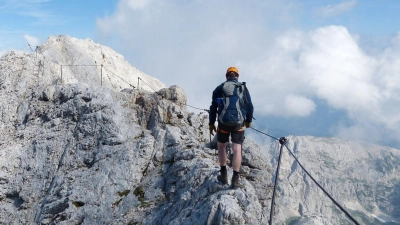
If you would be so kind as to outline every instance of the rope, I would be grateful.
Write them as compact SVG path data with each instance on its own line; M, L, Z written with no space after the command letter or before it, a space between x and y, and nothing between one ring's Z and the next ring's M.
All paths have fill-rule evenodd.
M100 65L61 65L64 66L77 67L83 66L81 67L86 66L84 67L88 66L92 66L94 67L98 66L102 66Z
M280 140L279 139L268 134L258 130L252 127L249 127L252 129L260 133L270 137L276 140Z
M138 78L142 81L155 92L157 91L155 90L148 84L142 79L139 77Z
M272 225L273 219L274 210L275 200L276 187L278 186L279 174L280 167L282 155L283 149L284 144L281 143L280 151L279 156L277 168L276 172L275 181L274 185L272 198L271 203L270 216L269 225Z
M207 109L203 109L195 107L190 105L184 104L183 103L180 105L183 105L196 109L208 112L209 114L209 110Z
M204 111L208 113L209 113L209 110L207 109L203 109L196 107L186 104L182 103L178 103L178 104L190 107L196 109ZM162 97L163 98L164 98L161 94L157 92L148 84L139 77L137 78L140 80L141 80L156 93ZM218 161L218 156L215 149L215 155L217 155L217 163ZM210 132L210 146L211 144L211 137L212 139L211 135L212 136Z
M31 52L35 52L34 51L29 43L28 44L28 45L31 50Z
M136 88L135 86L125 80L121 77L112 72L103 65L87 65L83 64L77 65L61 65L55 62L53 62L61 66L78 67L85 67L90 66L95 67L99 67L99 66L103 68L108 72L121 80L126 83L130 86L134 88Z
M27 48L29 47L30 49L30 47L27 43L24 47L20 48L19 48L16 50L23 51Z
M294 158L301 168L312 180L328 197L347 217L351 220L354 224L359 225L359 224L343 207L326 191L314 178L303 166L298 159L289 148L286 144L286 141L282 144L280 139L277 138L262 132L256 129L252 128L254 130L270 137L276 140L279 140L282 145L281 148L282 150L283 144L289 152ZM278 163L277 173L279 173L279 164L281 163ZM272 212L274 206L272 204L271 207L271 212ZM272 213L271 214L270 222L273 218L271 217L273 216ZM274 195L272 201L274 201L274 197L275 197ZM275 191L275 186L274 189Z
M328 192L317 182L303 166L299 161L295 155L293 153L287 146L288 145L284 144L286 148L289 152L294 158L295 160L303 170L313 181L330 199L330 200L334 202L334 203L342 212L346 214L346 215L354 224L359 225L359 223L343 208Z
M135 89L136 87L121 77L117 75L108 69L103 65L88 65L82 64L72 65L63 65L56 62L50 61L51 62L61 66L62 68L62 66L67 67L65 66L72 67L86 67L90 66L95 67L99 67L99 66L105 69L105 70L121 80L130 86ZM155 92L157 91L153 88L147 83L142 79L139 76L138 79L142 80L145 84ZM195 108L195 107L187 105L187 106ZM29 43L28 46L30 47ZM44 59L44 60L48 61L45 59ZM31 49L33 52L32 48Z
M209 113L209 110L207 109L203 109L189 105L188 104L180 103L180 105L184 105L192 108L204 111ZM141 80L145 83L145 84L155 92L161 96L161 94L157 93L157 91L155 90L148 84L142 79L139 77L137 78Z
M129 85L134 88L137 88L131 84L123 79L123 78L120 77L106 68L104 66L101 68L103 68L107 71L113 75L117 77Z

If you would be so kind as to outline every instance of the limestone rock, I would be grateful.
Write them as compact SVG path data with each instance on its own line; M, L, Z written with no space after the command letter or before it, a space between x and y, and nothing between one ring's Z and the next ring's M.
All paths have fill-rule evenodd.
M0 174L0 224L7 224L225 224L264 224L269 206L265 201L270 192L270 168L260 152L260 148L246 139L246 168L241 180L245 187L234 191L227 185L220 184L216 178L219 168L214 150L207 147L209 140L208 115L189 113L186 108L186 96L182 88L175 86L153 90L114 88L117 78L102 86L91 83L89 76L95 76L84 69L70 68L61 83L53 63L44 64L43 73L38 74L33 71L39 57L51 57L54 63L89 63L86 55L93 55L92 60L99 60L93 53L100 50L106 55L102 63L118 61L105 61L115 56L106 48L87 41L79 41L68 37L51 38L40 50L43 54L38 55L15 52L6 53L0 60L0 90L1 112L0 163L2 167ZM230 177L233 171L229 168Z

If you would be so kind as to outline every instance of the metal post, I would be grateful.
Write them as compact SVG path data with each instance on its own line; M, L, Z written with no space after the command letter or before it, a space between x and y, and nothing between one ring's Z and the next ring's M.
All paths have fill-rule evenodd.
M61 67L61 81L63 84L62 79L63 79L62 76L62 65L60 65Z
M101 87L102 85L102 76L103 64L101 64Z
M44 65L45 61L45 56L43 59L43 65L42 69L43 69L42 75L44 78L45 73L44 69L45 71L45 63Z
M274 186L272 199L271 204L270 216L269 225L272 225L274 210L275 198L276 188L278 184L279 174L279 172L281 160L282 155L283 147L285 143L286 139L282 139L282 137L279 141L281 145L280 149L280 153L279 156L277 169L275 178L275 182Z
M139 91L139 82L140 78L138 76L138 83L137 88Z

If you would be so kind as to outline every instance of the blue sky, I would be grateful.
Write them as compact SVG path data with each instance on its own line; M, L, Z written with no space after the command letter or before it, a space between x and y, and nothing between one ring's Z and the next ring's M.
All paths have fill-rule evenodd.
M277 137L287 135L335 136L361 140L400 148L400 12L400 1L390 0L322 0L318 1L270 0L194 0L190 1L174 0L87 0L83 1L71 0L66 1L56 0L0 0L0 54L11 49L30 51L27 42L32 46L43 44L49 36L64 34L81 39L89 38L99 43L113 48L135 67L169 85L175 84L184 88L188 96L188 104L201 108L209 108L212 89L223 81L226 68L233 65L239 68L241 81L246 81L255 106L255 119L253 126ZM261 143L269 142L250 130L247 135Z

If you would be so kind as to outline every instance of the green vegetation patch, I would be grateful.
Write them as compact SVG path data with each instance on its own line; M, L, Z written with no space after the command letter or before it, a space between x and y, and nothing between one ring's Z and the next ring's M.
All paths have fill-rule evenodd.
M83 202L77 201L73 201L72 203L75 207L79 208L85 205L85 203Z
M142 186L138 186L134 191L133 193L138 197L139 201L143 202L141 203L145 202L145 198L144 197L145 191L143 187Z
M113 203L113 206L118 206L122 200L123 199L119 199L119 200Z
M137 222L137 221L132 220L127 224L130 225L138 225L143 224L141 222Z
M126 191L118 192L118 196L122 197L121 198L115 202L114 201L113 206L118 206L125 196L127 196L130 192L130 190L124 190Z
M120 197L124 197L128 195L130 191L131 190L127 190L123 191L118 193L118 194Z

